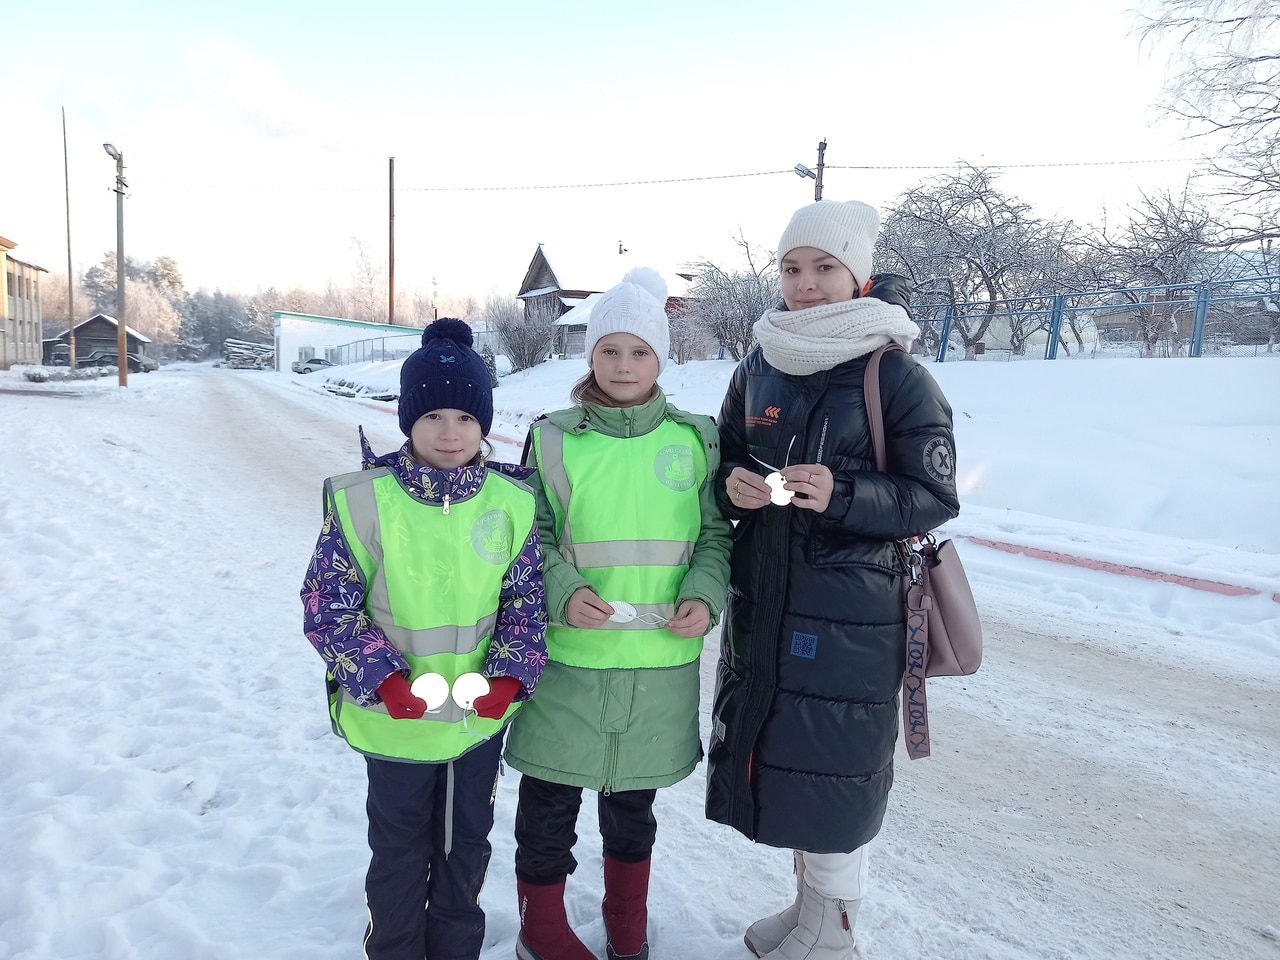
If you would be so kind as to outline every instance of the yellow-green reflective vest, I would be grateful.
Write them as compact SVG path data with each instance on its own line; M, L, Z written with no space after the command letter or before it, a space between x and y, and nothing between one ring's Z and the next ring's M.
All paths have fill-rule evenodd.
M589 581L603 601L624 601L635 607L638 618L628 623L607 622L601 629L584 629L556 624L547 626L548 659L569 665L599 669L676 666L698 659L703 638L682 638L655 624L656 616L669 619L676 613L676 601L701 529L699 490L707 475L706 452L696 428L664 419L656 429L638 437L618 438L591 431L571 435L546 422L533 429L534 450L542 482L553 511L559 553Z
M460 674L482 670L493 634L504 575L521 551L535 521L535 498L527 486L489 470L475 496L451 502L447 515L441 505L423 503L406 492L390 469L381 468L329 478L325 485L326 502L332 506L357 563L365 591L364 610L410 663L410 682L428 671L440 674L451 684ZM435 763L456 758L500 731L520 705L513 703L502 719L492 720L464 714L451 698L437 711L419 720L394 720L381 703L362 706L330 677L330 713L334 731L360 752L386 758Z

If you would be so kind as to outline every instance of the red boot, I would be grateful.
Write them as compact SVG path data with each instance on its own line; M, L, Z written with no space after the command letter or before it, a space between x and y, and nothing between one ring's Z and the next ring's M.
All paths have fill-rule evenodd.
M647 941L647 898L650 870L650 859L635 863L626 863L605 856L604 861L604 879L605 895L602 907L608 937L607 960L648 960L649 948Z
M517 960L597 960L594 956L574 933L568 923L564 902L565 881L549 885L533 885L517 878L518 905L521 928L516 945Z

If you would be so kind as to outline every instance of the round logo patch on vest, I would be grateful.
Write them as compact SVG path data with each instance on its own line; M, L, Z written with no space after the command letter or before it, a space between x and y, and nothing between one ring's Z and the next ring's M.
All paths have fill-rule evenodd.
M654 468L657 478L664 486L677 491L687 491L694 485L695 476L693 452L689 447L681 445L669 445L662 448L655 457Z
M949 483L953 481L954 469L954 454L948 441L945 437L935 437L928 442L924 449L924 465L926 470L935 481L942 483Z
M497 509L484 512L472 525L470 536L473 548L480 557L490 563L507 563L510 559L514 532L512 521L505 511Z

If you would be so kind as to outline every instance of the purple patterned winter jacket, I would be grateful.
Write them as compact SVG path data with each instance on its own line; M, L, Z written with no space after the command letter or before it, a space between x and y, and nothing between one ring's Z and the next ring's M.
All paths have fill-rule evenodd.
M356 572L359 568L335 514L327 507L322 530L310 560L301 593L304 609L304 634L323 658L330 673L362 704L378 703L377 688L393 672L409 673L408 662L364 611L365 590ZM509 567L503 579L494 635L482 673L488 677L511 676L524 686L516 701L531 697L547 659L545 640L546 612L539 530L535 524L518 557ZM487 470L495 470L520 481L536 472L528 467L490 461L443 472L417 463L410 454L408 441L400 450L381 456L374 455L361 429L362 469L389 468L410 495L424 502L440 504L447 493L453 501L474 494L482 484Z

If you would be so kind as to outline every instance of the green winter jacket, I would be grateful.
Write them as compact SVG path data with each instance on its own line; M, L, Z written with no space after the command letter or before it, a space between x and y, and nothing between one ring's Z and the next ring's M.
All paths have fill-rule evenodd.
M609 667L606 652L593 659L595 666L572 666L555 660L552 649L537 692L511 724L505 757L517 770L540 779L608 792L656 788L678 782L694 770L702 755L698 721L699 665L697 658L673 666ZM670 405L660 390L653 399L632 408L601 407L591 404L559 411L534 424L526 448L526 465L537 466L536 430L547 424L573 436L591 432L619 440L647 435L662 425L682 424L700 439L708 463L697 492L701 523L691 556L672 602L676 609L686 599L702 600L710 610L712 627L718 622L726 594L731 533L718 508L711 485L719 464L718 434L711 418L686 413ZM538 519L545 553L544 580L549 621L565 625L568 599L578 588L593 586L560 552L557 534L563 506L540 473L538 477ZM615 492L621 503L629 494L621 486ZM615 631L586 631L608 639Z

